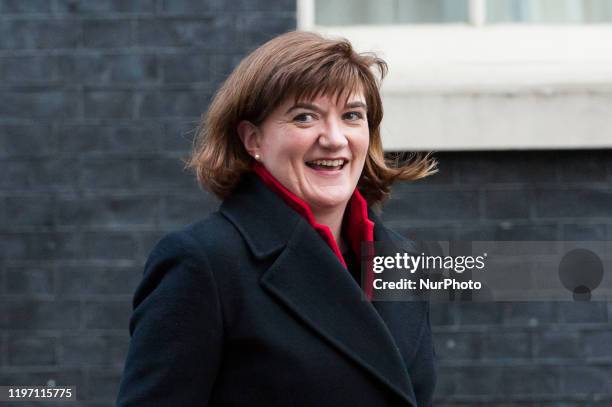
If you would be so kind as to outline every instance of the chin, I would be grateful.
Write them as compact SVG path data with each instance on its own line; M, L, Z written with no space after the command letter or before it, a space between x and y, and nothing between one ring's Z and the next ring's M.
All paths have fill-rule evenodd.
M321 208L328 208L344 204L350 199L350 195L344 194L342 196L332 197L334 198L326 197L319 197L311 199L307 201L312 203L310 204Z

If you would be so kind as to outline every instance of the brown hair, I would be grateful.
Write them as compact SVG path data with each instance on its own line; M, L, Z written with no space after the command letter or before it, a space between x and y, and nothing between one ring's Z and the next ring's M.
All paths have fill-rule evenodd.
M387 64L381 59L370 53L357 54L346 39L327 39L315 33L294 31L278 36L258 48L242 60L218 90L197 130L193 150L185 167L194 170L201 186L223 199L231 193L244 173L249 171L253 159L247 152L237 132L238 122L247 120L258 126L288 95L294 95L296 100L310 100L320 95L344 95L347 99L354 91L361 90L366 98L370 143L363 171L357 187L371 206L381 203L389 196L391 185L397 180L414 180L436 173L436 161L427 154L412 154L409 160L402 160L400 154L391 159L384 156L380 134L380 124L383 117L382 101L379 92L380 84L387 71ZM377 68L380 79L373 73L372 67Z

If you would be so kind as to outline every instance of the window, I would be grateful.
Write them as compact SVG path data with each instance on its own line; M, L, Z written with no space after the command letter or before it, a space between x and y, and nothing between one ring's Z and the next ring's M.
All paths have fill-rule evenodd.
M487 22L495 23L502 22L511 22L552 24L583 23L596 23L612 21L612 1L608 0L489 0L483 5L486 9Z
M383 86L386 114L383 141L386 149L415 149L430 150L530 148L587 148L612 147L612 122L607 118L612 89L612 0L298 0L298 28L317 31L327 35L348 37L358 50L373 50L389 62L390 70ZM417 134L425 136L411 139L404 134Z
M463 22L468 22L468 0L462 0L381 0L377 1L365 0L357 0L353 1L345 0L338 1L316 0L315 5L316 16L315 20L317 25L344 25L367 24L399 24Z
M612 0L376 0L312 0L303 4L314 3L314 24L318 26L354 25L409 24L440 23L496 23L505 22L546 24L599 23L612 21Z

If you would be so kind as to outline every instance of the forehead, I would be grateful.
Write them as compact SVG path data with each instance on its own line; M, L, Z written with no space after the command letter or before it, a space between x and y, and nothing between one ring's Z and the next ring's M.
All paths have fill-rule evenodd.
M366 98L362 90L359 89L355 91L347 91L331 93L325 93L321 92L310 95L297 95L295 94L288 97L284 100L283 104L309 103L316 104L333 104L341 107L352 102L366 102Z

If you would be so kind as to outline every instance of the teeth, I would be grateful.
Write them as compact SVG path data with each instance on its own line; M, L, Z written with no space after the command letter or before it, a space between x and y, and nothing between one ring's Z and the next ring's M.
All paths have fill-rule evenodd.
M344 160L340 159L338 160L316 160L309 162L316 165L328 166L335 167L344 164Z

